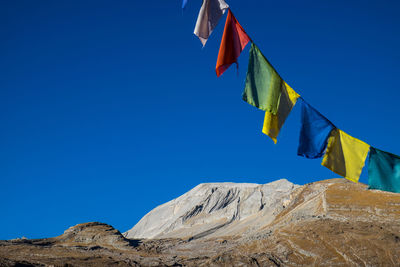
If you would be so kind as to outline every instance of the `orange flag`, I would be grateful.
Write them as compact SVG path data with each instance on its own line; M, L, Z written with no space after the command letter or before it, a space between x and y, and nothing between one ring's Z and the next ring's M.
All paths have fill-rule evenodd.
M246 33L236 19L229 8L227 17L218 56L216 67L216 73L218 77L221 76L224 71L227 70L232 63L237 63L237 59L242 51L251 39Z

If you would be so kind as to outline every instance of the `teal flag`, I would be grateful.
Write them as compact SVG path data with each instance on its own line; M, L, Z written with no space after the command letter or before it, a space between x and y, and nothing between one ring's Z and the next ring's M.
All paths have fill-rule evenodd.
M400 193L400 157L396 155L374 148L370 146L370 153L368 169L368 177L369 189L376 189L393 192Z
M243 93L243 100L260 109L276 115L278 110L280 97L282 90L282 86L284 86L284 82L279 75L254 43L252 43L249 60L246 81L245 89Z

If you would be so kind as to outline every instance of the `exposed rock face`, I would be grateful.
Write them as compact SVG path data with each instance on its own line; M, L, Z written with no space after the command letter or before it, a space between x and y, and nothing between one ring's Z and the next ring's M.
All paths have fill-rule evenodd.
M96 222L87 223L79 224L75 226L71 227L65 231L63 235L54 238L54 242L60 245L67 246L83 246L93 247L100 246L108 248L126 249L130 247L130 242L122 236L120 232L111 226L107 224Z
M245 224L251 222L253 231L269 223L292 201L292 197L291 193L300 186L295 185L284 179L270 183L262 185L246 183L215 183L201 184L183 195L154 209L141 219L138 224L123 235L128 238L169 238L173 237L184 238L197 238L209 236L223 236L241 233ZM261 216L264 217L262 221L256 219Z
M93 223L77 225L67 230L60 237L36 240L28 240L0 241L0 266L192 266L400 266L400 194L365 189L366 185L353 183L343 179L331 179L301 186L294 185L285 180L281 180L265 185L224 183L220 184L202 184L180 197L156 208L147 215L125 235L156 237L151 239L131 240L125 238L116 230L107 224Z

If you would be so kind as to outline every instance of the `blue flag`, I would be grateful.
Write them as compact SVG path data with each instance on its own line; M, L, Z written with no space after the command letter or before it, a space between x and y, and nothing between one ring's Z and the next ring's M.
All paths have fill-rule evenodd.
M335 127L332 123L311 106L307 103L301 97L302 101L301 124L301 130L300 134L298 151L298 155L311 159L319 158L322 157L326 148L328 138L331 132Z
M368 179L369 189L376 189L393 192L400 193L400 157L396 155L374 148L370 146L370 152L368 168Z
M182 3L182 9L184 9L187 3L187 0L183 0Z

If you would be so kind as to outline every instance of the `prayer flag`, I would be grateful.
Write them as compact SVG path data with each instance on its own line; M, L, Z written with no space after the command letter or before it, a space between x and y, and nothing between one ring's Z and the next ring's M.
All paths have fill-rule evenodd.
M218 77L221 76L224 71L229 68L232 63L237 63L237 59L240 55L243 50L250 40L250 38L238 22L229 8L227 17L219 51L218 56L216 67L216 73Z
M399 193L400 193L400 157L396 155L387 152L371 147L370 152L368 168L368 179L369 189L376 189Z
M364 142L349 135L339 129L334 129L331 133L328 142L326 153L323 158L322 165L334 172L354 182L358 182L363 167L369 150L370 146Z
M219 20L225 12L230 6L223 0L203 0L203 3L199 12L198 18L196 24L194 32L195 35L198 36L204 47L205 43L206 45L207 40L218 23Z
M297 155L312 159L318 158L322 157L327 145L327 141L329 136L331 132L335 127L331 122L322 115L310 105L302 99L301 124L301 129L299 141L299 145Z
M183 0L182 3L182 9L184 9L187 3L187 0Z
M289 85L283 82L281 91L282 93L277 114L274 114L270 112L265 112L265 116L264 121L262 132L267 135L273 140L276 145L277 141L277 137L286 119L290 113L300 95L295 92Z
M279 75L254 43L252 43L249 60L246 81L245 89L243 93L243 100L260 109L276 115L278 111L282 89L284 86L284 82Z

